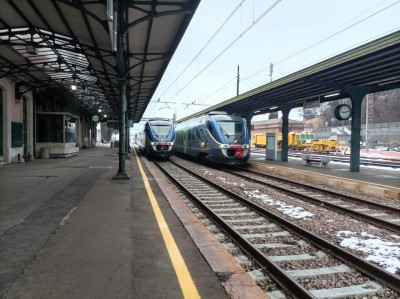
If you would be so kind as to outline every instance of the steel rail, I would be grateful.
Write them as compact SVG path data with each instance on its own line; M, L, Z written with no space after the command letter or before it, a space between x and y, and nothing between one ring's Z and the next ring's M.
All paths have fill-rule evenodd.
M343 196L349 199L353 202L357 203L361 202L372 207L386 210L395 213L400 213L400 208L388 206L378 203L370 201L365 200L361 198L349 195L339 192L325 189L321 187L315 186L307 186L307 188L312 189L329 194L335 196ZM283 177L270 174L266 174L259 171L257 171L246 168L235 166L235 168L245 171L260 175L267 178L271 178L281 180L290 184L296 185L300 187L305 186L301 183L284 178Z
M314 296L294 279L289 276L270 259L241 235L238 231L234 229L221 218L217 215L195 195L186 188L176 179L170 174L157 162L154 162L164 174L178 186L180 190L184 192L187 196L197 203L206 214L214 221L228 234L238 243L239 247L252 257L258 265L267 269L270 275L279 285L288 290L297 298L302 299L316 299L316 297ZM188 172L188 170L170 161L169 162ZM195 177L204 182L204 180L197 176ZM192 175L194 174L189 171Z
M244 178L250 181L268 186L280 190L289 195L293 196L298 197L312 203L320 206L324 206L328 207L333 210L340 213L344 213L352 216L363 221L373 224L379 227L387 229L400 234L400 225L381 219L356 211L352 210L348 208L315 198L311 196L286 189L285 186L281 186L270 183L254 178L250 178L226 169L223 170L231 174L239 177ZM387 211L397 213L400 215L400 209L394 207L390 207L386 206L376 203L370 202L360 199L320 188L312 186L307 186L307 188L317 190L318 192L322 192L327 193L331 195L350 199L351 202L356 203L361 203L372 207L381 209ZM302 187L305 187L301 183L293 182L287 179L270 176L277 180L281 180L286 182L292 184ZM269 176L258 172L253 172L266 177ZM248 171L247 169L244 171Z
M361 198L344 194L340 192L329 190L327 190L321 187L315 186L307 186L308 188L313 189L335 196L344 196L348 198L355 203L359 203L360 201L372 207L388 210L388 211L400 214L400 208L393 207L384 205L379 203L368 201ZM271 178L281 180L286 182L292 184L299 186L305 186L301 184L301 183L284 178L280 176L270 174L266 174L261 172L237 166L234 166L238 169L239 169L257 174L263 176L267 178ZM261 163L255 163L258 164L263 164Z
M170 161L170 162L188 172L192 175L228 196L232 197L241 202L248 207L256 211L264 216L272 219L287 230L293 232L302 238L306 239L315 246L329 252L341 261L352 265L360 271L387 286L396 292L400 292L400 278L397 276L361 258L334 244L329 242L318 236L306 230L263 208L241 196L238 195L220 186L213 182L208 180L179 164Z

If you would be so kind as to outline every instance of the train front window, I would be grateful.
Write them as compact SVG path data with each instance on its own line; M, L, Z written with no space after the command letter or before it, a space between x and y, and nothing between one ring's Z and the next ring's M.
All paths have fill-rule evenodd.
M167 138L171 136L172 130L172 126L168 125L152 125L152 131L155 137L158 138Z
M228 143L244 143L245 133L243 123L238 121L217 121L218 126L221 131L221 132L225 139Z

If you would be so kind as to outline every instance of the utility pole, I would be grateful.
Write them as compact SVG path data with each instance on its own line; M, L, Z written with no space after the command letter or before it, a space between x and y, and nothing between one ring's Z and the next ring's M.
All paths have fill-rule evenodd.
M239 69L239 64L237 67L237 97L239 94L239 84L240 80Z
M270 78L270 82L272 82L273 67L273 63L270 63L270 75L269 73Z

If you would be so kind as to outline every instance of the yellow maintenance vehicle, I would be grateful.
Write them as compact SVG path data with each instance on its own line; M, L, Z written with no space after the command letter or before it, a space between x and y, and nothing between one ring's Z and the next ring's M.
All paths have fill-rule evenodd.
M315 134L312 132L290 132L288 136L288 145L290 149L299 150L311 150L321 152L329 152L334 151L344 145L336 138L322 139L315 139ZM252 136L252 145L257 148L266 148L266 134L259 133ZM278 144L280 144L282 140L282 134L278 134Z

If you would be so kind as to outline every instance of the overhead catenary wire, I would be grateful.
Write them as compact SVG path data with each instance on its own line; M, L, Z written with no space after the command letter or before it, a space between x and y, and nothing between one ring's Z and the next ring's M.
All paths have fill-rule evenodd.
M400 0L385 7L369 15L361 20L354 23L341 30L336 32L335 30L354 20L358 18L367 12L382 4L383 3L389 0L383 0L366 10L337 27L331 30L323 35L319 37L303 48L278 61L274 63L275 66L282 63L287 60L295 56L300 54L309 49L341 33L374 16L399 3ZM248 76L242 78L241 80L247 80L256 86L258 85L248 80L248 79L253 77L267 70L270 66L265 67L253 73ZM334 31L335 33L329 34ZM325 38L322 41L321 38ZM209 97L207 95L206 99ZM394 29L398 29L398 27ZM328 36L326 35L331 34Z
M349 29L388 9L399 3L400 1L397 1L379 10L372 13L360 20L347 26L339 31L335 31L337 30L355 19L356 19L370 11L376 7L387 1L388 0L384 0L374 5L368 9L359 14L355 17L348 20L336 28L329 31L302 48L287 56L281 59L274 63L276 65L282 63L287 60L308 50ZM228 82L221 87L209 94L200 97L201 103L221 90L226 89ZM269 64L268 67L263 68L263 69L243 78L242 76L242 80L247 80L256 86L258 85L247 79L255 76L269 68ZM181 92L185 88L194 80L200 75L200 73L195 77L172 97L173 98ZM213 61L219 58L227 49L224 49ZM202 72L209 67L210 63L200 71ZM253 21L254 19L254 0L253 2ZM199 56L198 55L190 62L192 63ZM175 83L182 74L173 82ZM239 9L241 5L237 5L237 9ZM227 47L229 48L235 41ZM199 53L204 50L204 46ZM246 34L246 31L241 33L242 34ZM230 81L235 79L233 77ZM235 84L229 84L233 86ZM331 34L329 33L334 32Z
M214 33L206 43L194 57L183 70L178 76L167 88L160 96L161 97L175 84L184 73L200 55L210 43L218 34L222 29L234 15L243 4L246 0L241 0L240 2L220 26Z
M400 0L385 7L350 25L346 27L339 31L337 31L327 36L329 33L339 28L369 11L375 7L388 0L384 0L365 11L359 14L355 17L347 21L343 24L339 26L311 42L312 43L305 46L305 47L274 63L274 65L280 64L310 49L341 33L378 14L395 5L400 3ZM269 66L264 68L248 76L243 79L247 79L253 77L266 70L269 69Z
M294 56L299 54L323 42L347 30L370 18L386 10L395 5L400 3L400 0L385 7L381 9L354 23L337 32L336 32L317 42L313 43L312 44L281 60L276 63L276 64L281 63L293 57ZM361 14L357 16L357 17L361 15ZM381 3L384 2L383 0Z
M176 96L181 92L189 85L201 74L211 65L220 57L232 46L242 37L253 27L278 4L282 0L277 0L262 14L238 36L226 47L213 59L198 73L188 82L177 92L170 98L172 99Z

